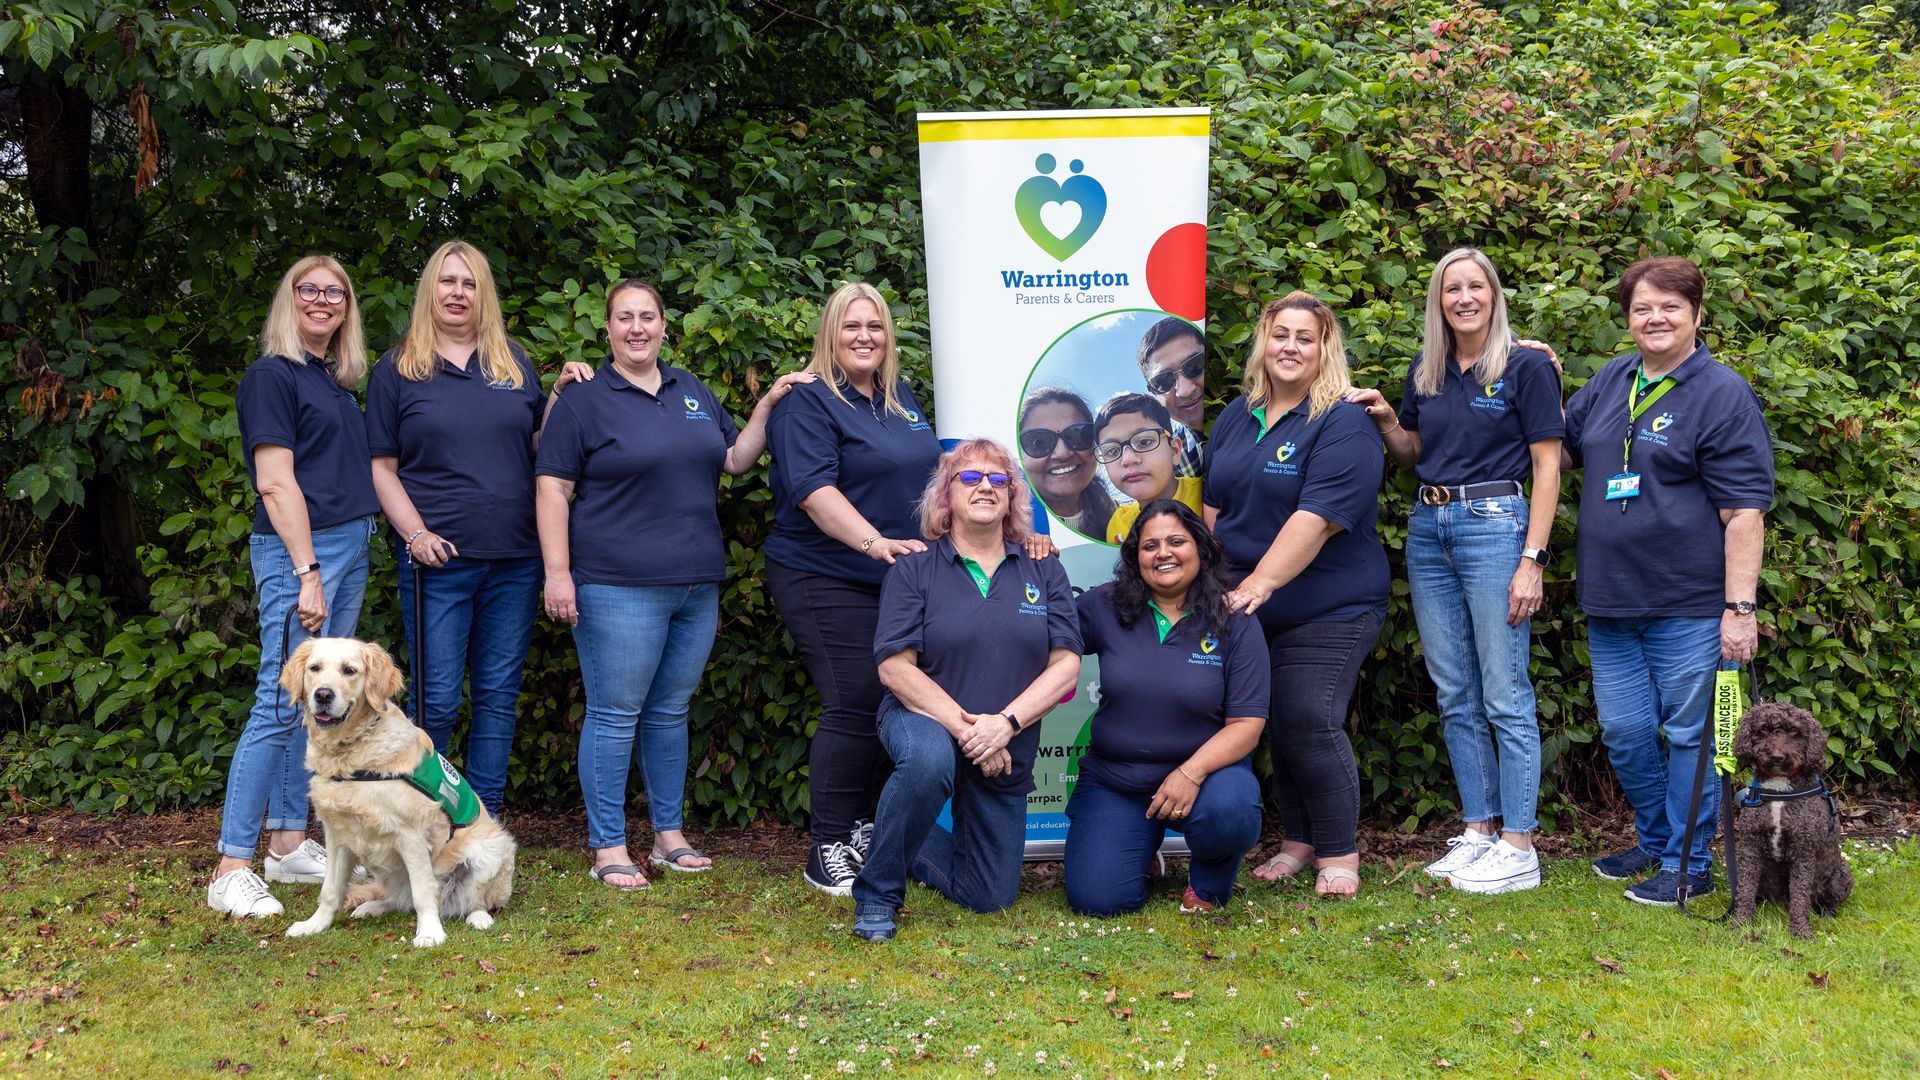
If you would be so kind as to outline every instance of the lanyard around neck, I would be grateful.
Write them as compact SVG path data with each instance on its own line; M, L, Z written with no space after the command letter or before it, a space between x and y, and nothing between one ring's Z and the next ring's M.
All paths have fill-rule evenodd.
M1663 376L1656 386L1651 387L1644 398L1639 395L1638 382L1642 369L1636 369L1635 378L1629 381L1627 392L1629 422L1623 444L1623 455L1622 472L1630 472L1629 467L1633 437L1636 423L1648 410L1676 384L1670 376Z

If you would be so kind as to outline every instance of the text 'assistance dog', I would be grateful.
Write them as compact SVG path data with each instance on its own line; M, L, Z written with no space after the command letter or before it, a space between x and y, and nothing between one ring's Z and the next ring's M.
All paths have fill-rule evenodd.
M289 938L325 931L344 905L355 919L411 909L417 916L414 946L431 948L446 941L442 918L463 919L475 929L487 929L510 895L515 867L515 842L490 816L452 766L436 753L428 734L413 725L390 699L404 684L387 651L378 645L345 638L315 638L301 644L283 666L280 682L303 711L307 737L306 765L311 772L311 803L325 829L327 866L315 914L287 928ZM373 884L348 885L355 864L365 865Z
M1731 917L1737 925L1752 920L1760 898L1786 904L1790 933L1799 938L1812 937L1811 911L1833 915L1850 894L1854 879L1840 849L1837 806L1821 775L1828 758L1826 735L1816 718L1804 709L1781 703L1756 704L1742 719L1732 750L1741 767L1753 770L1753 783L1736 797L1735 833L1739 872Z

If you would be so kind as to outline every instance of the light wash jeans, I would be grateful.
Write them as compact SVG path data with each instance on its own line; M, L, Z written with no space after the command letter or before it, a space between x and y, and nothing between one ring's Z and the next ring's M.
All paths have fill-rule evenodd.
M375 525L372 515L313 532L312 539L329 618L319 634L309 634L291 614L298 601L300 582L294 575L292 557L276 534L249 534L249 550L260 622L260 658L253 704L230 763L218 850L222 856L251 860L258 844L263 814L267 830L304 830L308 827L310 774L305 765L306 736L299 704L290 700L277 684L285 657L309 636L353 636L362 605L369 569L369 544Z
M688 758L688 715L690 700L700 683L717 632L719 583L710 582L687 585L638 586L584 585L577 588L578 621L573 629L587 700L576 762L588 817L589 845L597 850L626 843L625 812L627 782L639 729L639 757L653 827L656 831L681 829Z
M1523 833L1535 831L1542 755L1535 694L1529 678L1530 622L1508 626L1508 588L1520 561L1530 515L1524 496L1513 495L1432 506L1417 503L1410 517L1405 551L1413 609L1428 670L1436 687L1443 733L1459 792L1464 822L1500 821L1502 830Z

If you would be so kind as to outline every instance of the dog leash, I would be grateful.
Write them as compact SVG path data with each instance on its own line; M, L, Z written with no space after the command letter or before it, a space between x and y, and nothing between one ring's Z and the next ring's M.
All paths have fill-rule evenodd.
M1709 760L1731 762L1733 739L1742 711L1739 700L1738 678L1723 681L1716 675L1713 714L1709 730L1703 733L1703 744L1698 750L1682 845L1682 866L1676 891L1677 906L1685 916L1711 922L1721 922L1730 918L1734 909L1730 899L1727 910L1717 916L1702 915L1688 910L1690 875L1688 871L1697 817L1704 793ZM1730 766L1715 769L1721 773L1720 822L1729 898L1737 895L1738 871L1734 822L1734 801ZM1750 705L1758 704L1760 698L1756 665L1750 661L1747 669L1751 690ZM1723 661L1718 672L1739 671L1739 662Z

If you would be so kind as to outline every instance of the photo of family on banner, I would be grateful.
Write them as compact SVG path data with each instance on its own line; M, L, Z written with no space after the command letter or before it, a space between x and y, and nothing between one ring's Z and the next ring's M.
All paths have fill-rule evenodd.
M971 437L992 438L1016 452L1032 494L1035 529L1052 537L1076 593L1111 580L1119 545L1145 501L1174 497L1198 511L1206 434L1205 251L1210 116L1204 109L920 115L919 123L936 427L946 446ZM1029 859L1059 858L1068 826L1064 811L1100 700L1098 660L1086 657L1075 693L1044 719L1026 820L1026 854ZM1183 853L1184 841L1170 832L1166 852Z

